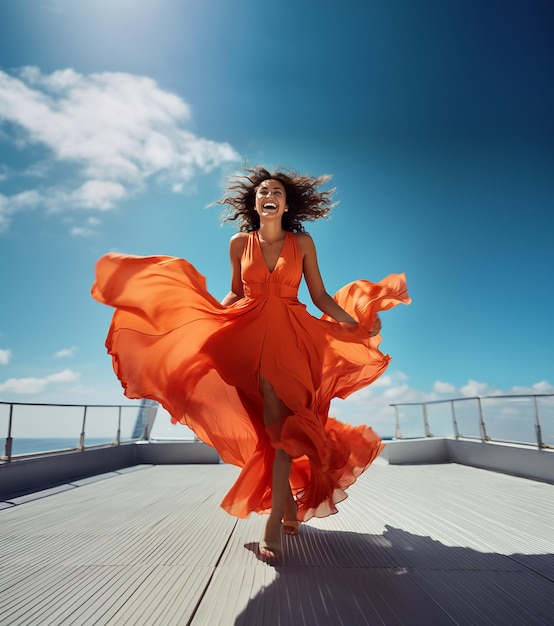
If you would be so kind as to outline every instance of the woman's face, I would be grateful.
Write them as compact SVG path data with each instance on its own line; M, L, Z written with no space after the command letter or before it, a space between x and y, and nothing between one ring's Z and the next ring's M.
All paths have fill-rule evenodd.
M255 211L259 214L260 220L271 219L281 219L284 212L288 211L288 206L286 200L286 194L284 186L280 181L271 179L263 181L256 190L255 203Z

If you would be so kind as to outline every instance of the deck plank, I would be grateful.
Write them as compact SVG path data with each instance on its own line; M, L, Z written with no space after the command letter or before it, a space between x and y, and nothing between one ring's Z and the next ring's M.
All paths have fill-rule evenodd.
M339 505L340 514L303 525L300 537L284 537L284 560L275 566L260 560L257 545L263 531L264 517L253 515L242 521L228 516L218 505L236 477L237 469L226 465L150 466L72 485L0 510L0 624L5 625L160 625L273 624L301 626L315 624L550 624L554 608L554 486L459 465L391 466L380 460L349 489L350 497Z

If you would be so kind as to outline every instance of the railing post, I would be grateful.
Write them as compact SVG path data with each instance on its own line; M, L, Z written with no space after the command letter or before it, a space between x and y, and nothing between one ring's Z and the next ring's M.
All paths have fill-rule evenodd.
M116 445L120 445L121 439L121 411L122 409L121 404L118 408L118 427L116 437Z
M482 442L488 441L489 439L488 435L487 435L485 423L483 417L481 398L479 397L477 398L479 410L479 422L480 426L481 438Z
M10 403L9 419L8 426L8 431L5 443L5 455L7 462L11 461L12 451L13 439L11 435L12 431L13 411L13 404Z
M544 447L544 443L542 439L542 435L538 409L537 398L536 396L533 396L534 403L535 417L535 426L537 442L538 449L540 450Z
M85 446L85 431L86 423L87 407L85 404L84 409L82 427L80 436L79 445L78 447L80 451L83 451Z
M398 406L394 405L396 417L396 421L395 436L396 439L403 439L403 436L401 431L399 413Z
M455 411L454 402L452 399L450 402L451 408L452 420L455 439L459 439L460 435L456 418Z
M433 436L430 430L429 423L428 424L427 404L423 402L422 407L423 405L424 425L425 437L431 437Z

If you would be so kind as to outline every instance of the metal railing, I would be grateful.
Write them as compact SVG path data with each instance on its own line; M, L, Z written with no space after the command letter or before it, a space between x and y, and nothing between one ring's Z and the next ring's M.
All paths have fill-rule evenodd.
M19 459L65 452L76 452L91 448L119 445L147 438L149 433L147 426L142 425L141 419L142 413L150 408L143 400L140 404L114 405L91 405L0 402L0 426L6 419L7 427L4 448L4 455L0 455L0 461L9 462L15 458ZM16 422L24 436L20 435L17 441L32 441L35 449L18 453L14 451L14 433ZM126 430L129 434L123 433L122 423L125 412L129 426ZM87 437L87 427L93 422L92 432L96 429L96 436ZM52 437L54 431L59 430L64 434ZM96 419L91 419L90 414L97 411ZM109 420L108 426L98 423L104 421ZM33 417L29 417L29 410L35 411ZM42 441L46 449L39 449ZM65 445L71 441L75 441L75 445ZM98 411L105 414L99 419ZM53 448L48 446L48 442L52 442ZM153 417L148 427L152 427ZM67 422L68 418L71 422L69 428ZM53 423L57 428L48 426ZM42 435L36 435L37 429ZM60 416L64 411L66 416Z
M483 442L491 441L532 445L541 449L554 448L554 394L528 394L524 395L503 395L468 397L422 402L390 404L396 410L395 439L442 436L450 436L467 439L479 439Z

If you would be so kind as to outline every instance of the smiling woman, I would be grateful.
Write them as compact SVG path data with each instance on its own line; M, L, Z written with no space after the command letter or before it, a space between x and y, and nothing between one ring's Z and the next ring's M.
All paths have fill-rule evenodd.
M271 173L262 166L250 171L247 178L239 178L230 184L228 189L229 193L218 203L228 206L229 210L225 216L225 222L238 220L241 232L260 229L260 219L263 207L267 216L267 195L272 194L269 199L279 205L278 216L285 231L300 232L304 230L303 222L326 217L334 205L331 199L334 189L322 192L317 188L328 181L332 177L325 175L315 178L295 174L293 179L284 172Z
M0 291L0 348L13 354L0 368L1 399L119 403L122 389L109 375L102 343L109 312L87 298L93 261L109 250L184 256L202 270L219 301L226 293L227 228L217 228L216 213L200 209L220 194L223 178L242 161L295 165L303 171L334 171L340 203L330 223L320 219L308 229L316 241L321 268L332 293L351 278L383 276L407 268L417 307L387 316L384 350L397 358L385 377L344 401L333 399L332 414L353 425L369 421L382 436L394 434L393 402L415 402L468 394L531 393L552 390L554 339L551 321L554 295L544 286L551 284L554 189L554 82L551 77L553 3L542 0L503 0L500 21L497 2L348 2L282 0L278 5L252 0L153 0L149 2L101 0L0 0ZM70 370L81 373L82 384L53 382L33 396L21 395L30 388L16 381L41 381L61 370L53 354L70 344L79 346ZM261 244L271 268L283 243L261 233ZM303 282L299 294L317 316ZM527 303L522 306L508 304L514 296Z
M106 343L116 372L129 398L148 398L159 401L173 418L191 428L201 440L216 448L223 460L243 468L238 479L221 504L225 510L241 518L253 512L270 513L259 551L264 558L278 558L281 552L280 533L298 534L299 522L336 513L336 504L346 497L345 491L379 454L383 446L379 437L367 426L352 427L328 416L331 398L344 397L370 384L384 372L391 358L379 351L381 325L377 313L410 300L403 275L392 275L377 284L359 280L346 286L332 298L326 291L319 270L314 242L304 230L303 222L324 217L332 206L331 191L319 191L318 185L327 180L278 171L272 173L259 166L232 182L222 203L230 206L229 220L239 220L240 230L230 241L231 290L219 304L207 290L204 278L185 260L168 257L141 257L110 254L98 260L92 297L116 308ZM314 304L324 313L322 320L311 316L296 296L303 276Z

